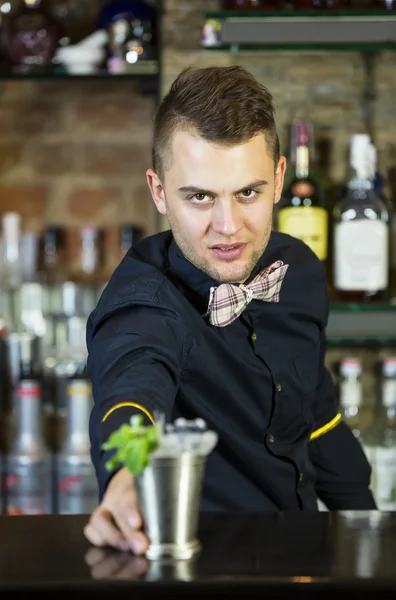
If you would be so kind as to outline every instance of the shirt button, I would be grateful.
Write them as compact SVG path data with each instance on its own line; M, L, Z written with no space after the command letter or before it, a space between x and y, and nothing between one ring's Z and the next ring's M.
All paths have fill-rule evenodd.
M251 339L253 342L257 340L257 336L254 332L251 337Z
M268 442L272 444L273 442L274 444L275 440L273 436L271 435L269 435L268 440Z
M302 482L304 477L304 474L301 472L299 475L299 481Z
M282 387L281 384L277 383L279 384L276 384L276 390L277 392L281 392L282 391Z

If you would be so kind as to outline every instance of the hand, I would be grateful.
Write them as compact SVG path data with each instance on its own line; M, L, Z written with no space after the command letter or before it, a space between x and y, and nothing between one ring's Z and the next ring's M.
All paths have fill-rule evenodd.
M85 561L90 569L91 577L96 580L107 579L112 579L137 580L146 574L149 564L146 558L139 556L132 556L124 552L118 552L112 549L90 548L85 557Z
M138 507L136 492L132 476L126 468L122 468L111 478L101 503L92 514L87 524L84 528L84 534L90 543L97 547L109 546L124 551L131 550L137 555L143 555L146 551L149 543L147 538L141 530L142 526L142 519Z

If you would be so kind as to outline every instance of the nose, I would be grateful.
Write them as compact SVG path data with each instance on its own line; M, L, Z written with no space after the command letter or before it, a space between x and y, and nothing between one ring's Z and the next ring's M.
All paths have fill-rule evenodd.
M238 207L237 203L232 200L222 200L218 199L215 204L212 210L212 228L217 233L224 236L230 237L239 231L242 225L242 220L239 207Z

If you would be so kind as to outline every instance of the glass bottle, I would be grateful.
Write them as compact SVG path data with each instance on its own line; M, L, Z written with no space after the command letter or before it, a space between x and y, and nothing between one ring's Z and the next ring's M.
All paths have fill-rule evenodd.
M388 225L389 215L386 207L373 191L374 173L372 155L372 147L369 136L365 134L355 134L351 139L350 162L353 174L348 183L348 191L345 197L335 205L333 212L334 222L334 263L333 267L335 292L341 300L356 302L368 302L386 299L389 280L389 229Z
M2 220L2 278L2 287L6 289L16 289L22 282L22 269L20 251L21 227L21 218L19 214L14 212L3 213Z
M286 185L277 211L277 221L276 226L278 231L288 234L305 242L315 253L321 261L326 261L328 249L328 215L325 205L325 197L324 192L312 173L313 151L313 127L311 123L303 121L295 121L291 127L291 163L293 170L291 181Z
M40 384L36 380L23 378L20 382L16 392L15 404L16 414L16 435L10 451L6 458L6 513L10 515L29 514L52 514L53 484L52 461L44 440L42 421L41 390Z
M379 417L377 423L377 442L375 452L375 497L379 510L390 511L396 510L396 356L384 358L382 365L381 406Z
M59 514L90 514L98 506L98 486L95 472L90 455L89 421L93 403L92 392L89 380L76 378L70 381L67 390L68 397L67 408L66 440L62 450L57 459L58 492L57 499L58 510Z
M370 463L373 459L373 450L374 446L372 429L373 423L371 412L364 404L363 385L362 377L363 373L362 362L360 358L356 357L346 357L341 360L340 365L339 402L343 419L351 429L353 434L360 442Z
M139 227L132 225L126 224L121 226L120 231L120 259L124 258L125 255L132 246L137 243L143 239L143 229Z
M63 228L55 226L49 226L44 230L42 240L41 264L40 266L42 282L50 285L55 284L59 284L67 281L68 276L67 271L66 248L66 233Z
M98 227L92 226L84 226L80 231L80 245L78 266L73 276L74 281L77 283L89 285L99 283L101 274L102 260L101 244L102 232Z
M52 62L58 47L62 44L63 30L60 24L49 11L47 7L47 0L23 0L16 10L11 12L4 23L4 36L6 52L13 71L26 73L33 72L49 72L52 68Z

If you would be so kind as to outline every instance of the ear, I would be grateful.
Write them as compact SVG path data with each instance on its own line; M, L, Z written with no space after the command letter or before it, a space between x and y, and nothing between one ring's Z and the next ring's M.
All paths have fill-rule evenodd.
M147 183L151 193L154 202L159 213L163 215L167 214L166 208L165 195L163 186L157 174L151 169L146 171L146 175Z
M286 169L286 159L283 155L279 159L275 174L275 185L274 204L278 203L280 200L284 182L284 178Z

